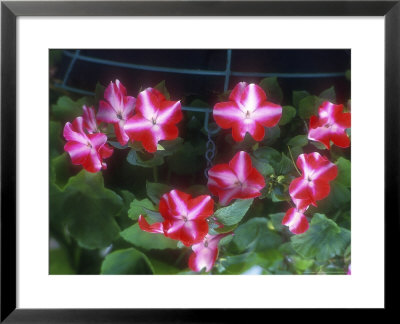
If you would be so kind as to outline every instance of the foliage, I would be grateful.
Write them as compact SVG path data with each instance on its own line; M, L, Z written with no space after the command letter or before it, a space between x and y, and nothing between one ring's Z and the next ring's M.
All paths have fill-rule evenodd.
M248 199L235 199L226 206L215 203L213 216L208 219L209 235L224 235L219 244L218 258L212 270L212 274L242 274L255 269L263 274L345 274L350 260L350 219L351 165L350 148L333 148L329 151L317 142L308 139L307 134L310 116L318 115L318 108L325 99L337 103L336 89L332 86L318 94L295 90L290 97L281 89L278 78L265 78L259 83L271 101L282 106L282 116L277 127L267 128L264 139L258 142L247 136L240 144L234 141L229 131L221 130L213 136L217 151L212 163L226 163L240 149L250 154L253 165L264 178L266 184L259 197ZM50 251L50 274L189 274L188 261L193 249L161 234L148 233L140 229L138 219L141 214L151 224L164 222L159 207L161 196L173 189L179 189L194 196L210 195L204 175L207 135L204 131L204 117L201 113L184 111L184 121L178 124L180 137L171 141L160 141L154 154L147 152L139 142L119 143L113 135L113 129L102 125L104 131L111 135L108 142L114 149L114 156L107 160L108 168L96 173L90 173L71 163L70 157L63 150L62 126L82 114L82 105L97 104L103 99L104 85L97 84L94 98L79 98L61 95L50 104L50 182L50 237L56 244ZM317 207L311 206L305 213L310 226L306 233L295 235L282 222L286 212L292 206L289 191L290 183L299 176L295 163L298 155L315 151L322 153L338 166L338 176L331 184L329 196L317 202ZM168 101L175 97L168 87L164 80L155 87ZM205 107L209 105L196 98L191 104L196 107ZM227 101L229 93L217 95Z

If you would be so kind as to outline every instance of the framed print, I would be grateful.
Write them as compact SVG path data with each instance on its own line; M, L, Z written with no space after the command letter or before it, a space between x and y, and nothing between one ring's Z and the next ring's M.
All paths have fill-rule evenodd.
M400 6L398 1L220 1L24 2L2 1L2 53L1 150L2 154L1 271L1 320L7 322L53 322L232 321L238 312L264 312L270 308L391 308L389 281L394 280L390 256L397 245L390 240L398 235L398 186L399 24Z

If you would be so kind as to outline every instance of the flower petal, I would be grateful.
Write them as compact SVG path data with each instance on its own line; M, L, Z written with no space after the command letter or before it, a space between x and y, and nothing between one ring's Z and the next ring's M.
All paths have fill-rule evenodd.
M325 198L329 195L330 191L330 187L329 183L321 180L314 180L311 184L310 188L313 196L313 200L315 201L317 200L321 200Z
M257 141L261 141L264 138L265 134L265 130L263 126L254 120L248 118L243 120L243 122L239 123L235 123L232 128L232 135L234 140L238 142L242 141L244 138L247 132Z
M136 112L140 113L141 115L150 121L154 118L156 117L161 102L160 99L161 98L158 94L159 92L154 89L150 88L148 88L141 92L140 92L137 98L136 105Z
M205 219L209 217L213 214L214 202L209 195L202 195L195 198L188 200L187 208L188 210L188 215L187 215L189 220L201 219Z
M330 144L331 134L329 129L325 127L318 127L316 128L310 128L309 131L308 135L308 139L320 142L325 145L326 149L330 149Z
M298 211L294 208L290 208L285 215L282 221L282 224L288 226L290 231L295 234L300 234L305 232L308 230L309 226L307 219L304 214Z
M206 220L199 220L195 219L197 220L188 220L182 227L180 233L180 241L186 246L190 246L196 243L198 243L202 241L207 234L209 229L208 224Z
M99 104L99 108L97 116L97 119L100 121L110 123L115 123L119 122L119 119L116 112L112 106L108 103L102 100L100 100Z
M251 172L247 178L246 181L246 187L251 188L258 191L262 190L265 186L266 185L265 180L263 176L257 169L253 167Z
M171 124L165 124L161 125L155 125L158 126L160 128L159 139L157 140L172 140L177 138L179 133L178 129L175 125Z
M125 122L124 120L120 120L118 123L114 123L114 131L118 141L122 146L128 143L129 139L129 137L127 133L125 131Z
M100 157L104 159L110 157L113 153L113 148L108 145L109 144L104 144L99 150Z
M263 89L259 86L255 84L249 84L244 90L241 97L240 101L247 111L253 112L258 108L261 103L267 100L266 94L265 93Z
M126 96L126 91L125 87L121 84L119 80L117 79L114 84L112 80L106 89L105 88L104 97L116 111L122 111L123 103L124 96Z
M309 186L310 182L305 179L301 177L294 179L291 183L289 187L289 192L291 196L292 197L298 199L312 199L312 193L310 190Z
M230 128L236 123L242 123L245 116L243 112L239 108L236 102L232 101L227 102L222 102L218 103L214 106L213 113L213 117L215 121L221 128L226 129Z
M229 100L237 102L240 102L242 95L248 84L245 82L239 82L233 89L230 94L229 99Z
M313 180L317 180L316 179L327 182L335 179L337 175L338 171L337 166L329 161L326 157L322 156L317 152L312 152L314 153L306 154L305 158L307 162L307 168L311 169L312 171L311 175Z
M83 119L82 117L78 117L72 122L74 123L67 122L64 127L63 134L64 138L68 141L72 141L79 142L83 144L87 144L88 140L86 134L84 133L83 126Z
M183 116L182 114L180 101L162 101L160 104L156 120L158 125L159 124L163 124L167 123L171 124L175 124L181 121Z
M134 111L135 104L136 102L136 98L129 96L125 96L123 99L123 107L122 116L123 120L126 120L131 117Z
M270 102L264 101L266 102L261 103L256 110L252 113L251 114L251 118L255 120L263 126L266 127L274 127L279 121L282 115L282 107L279 105Z
M107 137L105 134L101 133L96 133L94 134L89 134L88 137L89 141L90 139L90 143L92 146L96 151L100 149L107 141Z
M344 148L346 148L350 146L350 140L348 136L344 130L340 131L331 133L331 139L333 143L337 146Z
M219 202L221 206L226 206L230 201L234 199L241 198L242 196L240 187L233 187L235 188L223 189L219 189L218 192Z
M76 165L80 165L86 161L87 157L90 153L90 149L87 145L77 142L73 141L69 141L64 145L64 150L70 155L72 163Z
M139 226L141 229L141 230L152 233L160 233L164 234L163 223L155 223L151 225L150 225L142 215L139 215L138 222Z
M252 163L251 158L249 154L243 151L241 151L235 154L235 155L229 163L229 167L234 171L236 175L238 180L241 182L245 182L245 181L252 171Z
M96 150L92 148L87 156L87 158L82 164L82 165L85 169L86 170L93 173L100 171L102 168L102 162L100 157L97 151Z
M178 190L174 189L167 193L162 196L160 200L160 212L164 217L164 210L167 217L182 216L188 216L188 202L191 198L190 195ZM162 202L166 204L165 206L161 206Z
M92 107L88 107L85 105L84 104L82 108L83 110L83 124L86 129L89 133L92 133L97 132L97 122L94 108Z
M204 267L206 272L209 272L212 268L217 258L218 252L218 248L212 249L208 247L204 247L204 243L200 243L198 244L203 246L203 248L197 252L193 252L189 258L189 267L192 271L199 272L200 272Z
M211 178L218 186L219 186L223 188L233 186L238 180L237 176L228 164L217 164L208 171L209 178L209 182Z

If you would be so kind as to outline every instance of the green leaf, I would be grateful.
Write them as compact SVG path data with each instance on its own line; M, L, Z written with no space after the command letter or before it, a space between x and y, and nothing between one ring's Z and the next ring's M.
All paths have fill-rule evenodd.
M278 124L282 126L288 124L296 115L296 110L294 107L290 106L283 106L282 109L282 114L281 118Z
M326 100L333 103L336 103L336 94L334 86L333 86L329 88L320 93L319 97L324 100Z
M326 218L325 215L316 213L313 217L308 231L302 234L292 236L291 238L292 246L297 253L306 258L315 258L319 261L325 261L337 255L342 255L350 242L350 231L339 227L333 220Z
M49 51L49 63L50 67L52 67L60 62L62 58L63 52L63 50L52 49L50 50Z
M98 82L96 84L95 91L94 104L97 108L99 105L99 101L104 99L105 86L104 86Z
M69 170L69 168L71 164L70 158L67 153L64 152L64 153L50 160L51 175L50 180L61 189L65 186L68 181L71 174Z
M126 241L136 246L147 250L156 249L176 249L177 245L176 241L168 238L161 234L153 233L149 233L141 230L137 223L122 231L120 234Z
M253 199L249 199L241 200L239 199L229 206L218 209L214 214L214 215L219 221L225 225L233 225L239 223L245 215L248 210L250 207L253 201Z
M124 149L129 147L129 145L128 144L124 145L122 145L118 142L112 141L108 141L108 145L109 144L116 148L120 149Z
M133 149L131 149L127 156L127 160L130 164L148 168L152 168L153 167L162 165L164 162L164 157L160 154L158 154L158 150L150 159L144 160L140 155L140 153Z
M239 224L234 224L234 225L219 227L215 228L215 232L219 233L220 234L232 232L238 225Z
M274 169L273 168L270 164L257 159L253 157L252 160L253 167L254 167L264 176L269 175L274 173Z
M265 128L265 136L261 143L262 143L265 145L270 145L274 143L280 136L281 132L280 133L280 128L277 124L276 126L269 128Z
M285 214L286 213L283 212L279 213L269 214L269 216L271 220L274 230L275 229L279 231L280 231L284 229L284 227L282 224L282 220Z
M224 237L220 240L219 245L219 246L223 246L228 244L232 241L233 237L233 235L228 235Z
M147 195L157 206L159 203L159 201L162 195L172 190L173 189L169 186L164 184L158 183L154 183L146 181L146 189Z
M76 239L80 246L88 249L103 248L108 246L117 238L120 231L119 227L114 218L123 206L122 198L114 192L104 187L103 177L101 173L91 173L83 170L75 176L71 177L65 187L62 195L64 200L62 206L62 211L65 217L66 224L71 235Z
M101 274L153 274L154 272L153 268L148 258L144 254L133 248L129 248L127 249L115 251L106 256L102 264L101 269Z
M150 258L151 263L154 269L154 274L159 275L168 275L177 274L182 270L174 266L169 263L164 262L154 258Z
M262 147L253 152L255 158L260 161L266 163L270 164L274 169L276 169L281 161L282 157L280 153L276 150L270 147Z
M346 79L350 81L351 79L351 70L349 69L350 70L346 70L345 75Z
M204 167L204 163L201 162L204 160L203 156L200 160L199 157L204 153L205 147L205 142L202 142L195 146L189 142L185 142L173 155L168 158L168 165L171 170L175 173L179 175L191 175L199 171Z
M278 168L275 169L275 172L276 170L278 174L286 174L292 171L294 168L292 160L283 153L282 153Z
M316 141L310 141L317 149L321 150L325 150L327 149L324 144L321 143Z
M304 98L311 95L306 91L293 91L292 94L292 102L294 107L298 108L299 106L300 101Z
M262 251L271 248L277 247L281 243L281 239L279 235L272 231L268 227L268 220L265 218L261 218L257 217L251 219L245 223L239 226L235 231L233 241L241 252L248 249L254 249L258 251Z
M170 95L166 87L165 80L162 81L155 86L153 87L162 93L168 101L169 99L170 101Z
M71 266L66 251L63 249L59 248L59 249L50 250L49 257L49 274L54 275L62 275L75 274L74 270Z
M62 128L60 122L50 121L49 128L49 138L50 144L49 142L50 157L54 157L59 155L60 154L64 152L63 147L65 143L62 139Z
M308 96L300 100L299 105L299 116L304 119L308 119L312 116L314 115L318 115L318 108L321 102L321 101L318 97L314 96Z
M292 258L294 265L297 271L301 273L305 271L305 270L309 268L314 264L314 260L310 259L304 259L298 256L293 256L290 258Z
M76 117L81 116L83 112L82 107L83 105L87 104L87 98L84 97L76 101L74 101L70 98L66 96L61 96L57 101L57 103L51 106L51 111L54 117L59 120L72 122Z
M276 77L267 77L269 78L264 78L259 84L260 86L266 93L269 102L270 101L279 104L282 102L283 97L283 93L281 88Z
M343 205L351 201L351 193L349 189L340 183L335 182L334 180L331 184L330 202L331 202L332 206L338 208L343 207Z
M130 203L130 207L128 211L128 217L133 220L137 220L140 214L146 213L145 212L143 208L146 208L151 210L155 209L153 203L148 199L146 198L141 200L135 199Z
M338 168L338 175L335 181L342 184L343 185L348 188L351 186L351 162L343 157L339 157L339 158L336 162L336 164Z
M289 140L288 145L293 147L297 146L302 147L308 144L308 140L307 135L297 135Z

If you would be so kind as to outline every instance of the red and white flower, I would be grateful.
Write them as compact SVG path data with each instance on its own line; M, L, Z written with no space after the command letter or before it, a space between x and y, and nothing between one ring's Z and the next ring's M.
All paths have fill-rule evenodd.
M93 134L94 133L99 132L97 120L95 111L93 107L88 107L85 105L83 105L83 124L86 130L89 134Z
M115 83L111 82L105 91L104 96L107 101L100 100L99 105L99 110L97 116L97 120L105 122L114 124L114 130L117 137L118 141L121 145L125 145L129 139L128 135L124 132L124 126L129 117L133 115L136 100L134 97L128 96L125 88L119 80L116 80Z
M309 123L310 128L308 136L309 139L323 143L328 150L330 147L330 140L336 145L340 147L345 148L350 146L350 140L345 131L346 129L351 127L351 113L343 113L343 105L336 105L325 100L319 108L319 118L316 116L312 116Z
M286 213L282 221L282 224L288 226L290 231L295 234L299 234L303 233L307 231L309 227L309 224L307 219L303 212L298 210L295 208L290 208Z
M81 165L88 171L93 173L106 168L106 164L102 160L109 157L113 154L113 149L106 144L107 140L107 136L102 133L86 134L83 127L83 117L78 117L72 122L74 123L67 122L63 131L63 135L67 141L64 147L64 150L69 153L73 164Z
M160 213L164 220L162 223L148 224L144 217L140 214L138 222L141 229L148 232L155 233L162 233L169 238L181 241L186 247L201 242L207 234L209 228L207 218L213 214L214 202L209 195L203 195L193 198L188 194L177 190L173 190L168 193L163 195L160 201L159 208Z
M213 111L213 115L216 122L221 128L226 129L232 128L232 135L235 141L242 141L247 132L257 141L261 141L265 135L265 131L264 127L274 127L279 121L282 114L282 106L267 101L267 97L263 89L259 86L255 84L248 84L245 82L240 82L233 89L229 97L230 101L217 103L214 107Z
M189 259L189 268L193 271L198 272L205 268L206 273L207 272L211 271L212 267L213 267L218 255L218 245L221 239L230 234L225 234L211 235L207 234L202 242L193 245L192 248L193 252Z
M145 150L151 153L155 152L157 149L157 143L161 140L172 140L178 137L178 129L175 125L182 119L181 105L180 101L168 101L158 90L151 88L147 88L138 95L136 105L136 114L127 121L125 125L125 130L133 140L141 141Z
M336 178L338 171L337 166L329 161L327 158L322 156L316 152L308 154L303 154L299 155L296 164L302 172L302 176L293 180L289 187L289 192L299 211L303 211L307 208L304 204L311 204L316 206L316 201L323 199L329 195L330 190L330 186L329 182Z
M261 195L260 190L265 187L265 181L263 176L252 165L251 158L249 154L243 151L239 151L228 164L217 164L208 171L208 187L211 192L219 197L219 201L221 205L226 205L233 199L247 199L256 197Z

